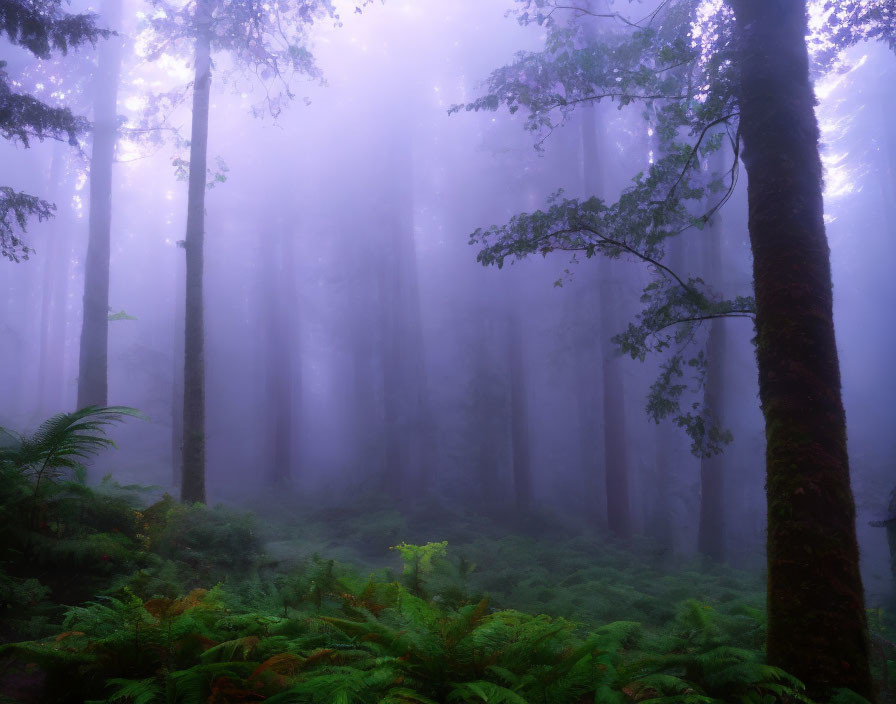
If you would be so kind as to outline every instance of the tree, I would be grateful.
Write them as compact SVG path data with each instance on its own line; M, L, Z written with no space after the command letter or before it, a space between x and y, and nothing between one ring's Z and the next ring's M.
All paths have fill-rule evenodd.
M304 0L300 3L270 4L257 0L236 3L219 0L194 0L181 8L165 0L152 0L159 14L151 21L156 39L153 57L173 49L190 52L194 63L186 236L183 244L186 260L184 373L181 500L188 503L205 502L205 370L203 281L208 138L213 51L228 51L239 66L250 69L264 82L279 85L281 90L269 90L265 108L275 117L282 109L286 101L294 97L289 88L289 79L296 74L318 78L319 72L306 45L305 28L322 15L336 15L330 0Z
M524 516L532 510L533 492L530 453L530 428L528 404L528 391L523 353L522 329L519 312L514 309L508 313L508 327L507 346L510 393L510 416L512 471L515 505L518 514Z
M93 406L105 406L108 400L108 369L109 277L111 237L113 164L118 133L117 99L122 56L122 45L118 37L105 41L100 48L94 82L93 140L90 167L90 197L88 245L85 264L83 319L80 342L78 389L78 408ZM121 23L121 0L105 0L102 5L103 18L114 28Z
M67 13L61 9L62 0L48 0L38 5L27 0L4 0L0 5L0 34L5 34L10 42L26 49L38 58L48 58L55 52L65 55L69 48L95 42L110 35L109 31L97 28L94 15ZM0 134L7 140L27 148L35 137L41 141L48 138L64 141L77 146L77 136L87 128L87 121L74 115L69 108L52 107L30 95L14 91L5 68L8 62L0 61ZM5 186L0 186L0 254L13 262L27 259L31 251L23 238L31 217L41 221L51 218L56 206L40 198Z
M612 344L608 334L618 328L623 286L609 259L601 259L597 273L600 327L602 332L600 349L602 382L603 440L607 519L609 529L620 538L629 538L632 532L629 490L629 476L626 425L626 410L623 374L619 361L619 354ZM598 143L598 126L594 104L583 105L582 136L585 192L590 196L597 197L603 194L602 155Z
M721 317L755 318L761 400L767 439L769 661L800 677L811 696L824 697L843 686L872 697L863 589L860 574L832 307L831 275L824 223L817 127L806 40L808 27L806 4L773 0L732 0L714 10L684 0L662 3L643 21L605 12L620 30L578 47L575 26L552 30L545 53L521 54L513 65L493 73L486 94L467 109L527 108L531 129L551 128L554 115L603 98L655 107L662 155L614 204L554 196L546 209L476 233L482 263L501 265L505 258L560 250L639 258L659 273L645 291L646 307L616 342L636 357L686 343L698 324ZM719 299L701 280L682 276L662 263L665 240L704 229L734 190L742 146L747 176L755 299ZM691 433L697 453L719 451L724 432L705 428L705 413L681 411L682 379L687 366L680 350L665 365L648 407L654 416L673 414ZM727 138L735 155L730 170L707 181L696 167L700 154L720 149ZM556 4L547 0L523 0L523 19L556 26ZM694 42L690 27L702 22L700 40ZM713 193L709 208L699 208ZM590 14L574 7L573 15Z
M725 548L724 453L704 453L700 458L700 509L698 529L698 552L713 561L722 562L725 558ZM727 338L724 319L709 320L706 344L706 373L703 402L704 411L708 416L707 423L721 423L725 396L725 368ZM724 234L722 216L718 212L708 224L708 240L703 249L703 261L704 277L712 284L724 281L724 262L722 254L722 239ZM710 170L720 173L724 167L721 150L713 154Z
M757 354L761 404L766 421L768 525L768 658L804 680L813 694L836 687L848 687L871 699L872 693L863 588L860 573L836 342L834 333L832 284L822 196L822 168L818 150L819 137L805 36L809 33L805 4L733 0L740 71L738 97L745 166L749 180L749 217L756 303Z
M270 486L280 490L288 487L294 479L293 432L296 409L294 349L297 336L295 320L297 315L298 294L295 284L294 232L282 223L278 223L275 232L265 238L260 271L264 280L262 284L262 295L265 314L263 318L265 331L265 399L268 407L266 423L268 430L265 438L269 464L267 479Z

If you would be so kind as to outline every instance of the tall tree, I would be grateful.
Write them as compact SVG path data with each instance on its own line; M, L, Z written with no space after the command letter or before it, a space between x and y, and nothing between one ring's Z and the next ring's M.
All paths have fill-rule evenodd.
M270 486L281 489L289 486L294 479L295 459L293 455L294 429L302 426L296 423L295 405L297 386L295 372L296 313L298 298L295 282L294 232L281 222L264 246L262 270L264 274L265 338L266 353L265 376L265 392L268 409L266 423L269 433L266 444L269 449L267 478Z
M152 0L158 12L151 22L155 38L153 57L172 49L186 49L194 63L186 236L183 243L186 261L184 371L181 500L187 503L206 502L205 454L206 450L204 318L203 284L205 224L205 197L208 175L208 142L213 51L227 51L238 65L252 68L262 81L271 83L265 108L275 116L283 109L284 101L294 97L289 88L289 80L293 75L320 76L313 57L306 46L306 28L320 16L336 14L330 0L308 0L297 4L269 3L257 0L236 3L223 0L196 0L182 7L163 0Z
M113 165L118 134L118 120L117 103L122 57L122 42L117 35L102 43L98 53L98 62L93 81L93 135L89 175L90 187L88 239L85 267L82 328L81 332L77 403L79 408L108 405L108 331ZM101 6L103 19L112 29L118 29L121 22L122 0L104 0Z
M524 357L522 327L517 310L511 310L508 319L507 349L510 392L510 412L512 468L515 507L519 515L525 515L532 509L533 499L533 491L530 452L530 438L528 392Z
M546 52L520 55L514 64L492 74L486 95L467 109L527 108L532 129L549 128L556 113L564 114L580 104L608 98L657 106L658 134L663 141L661 157L615 203L554 197L545 210L516 216L508 224L475 232L483 264L501 264L506 257L565 250L633 257L649 264L659 274L644 292L645 308L617 342L636 357L686 342L696 325L720 317L755 317L761 403L766 422L768 527L768 656L771 663L787 669L804 682L811 696L824 697L843 686L872 697L863 589L860 574L832 310L831 272L824 224L818 134L807 49L808 24L806 3L781 0L733 0L713 8L685 0L661 3L643 22L607 13L622 28L615 36L581 48L571 47L563 32L551 32ZM665 239L703 228L725 203L736 185L738 159L722 180L701 184L698 153L720 149L723 142L710 136L721 125L739 158L741 143L748 177L749 227L754 263L755 301L741 297L721 301L702 281L674 271L661 262ZM718 451L725 438L718 428L705 429L705 415L680 408L687 363L680 352L664 364L648 405L654 417L674 413L691 434L697 453ZM554 12L526 13L525 21L555 22ZM543 0L521 0L527 9L544 7ZM717 193L710 208L697 210L710 193ZM695 42L692 27L702 21L704 30Z
M869 666L869 650L847 450L845 413L842 405L838 355L834 331L832 283L822 195L822 167L818 149L819 133L805 37L809 34L806 3L774 0L730 0L736 16L736 47L739 64L738 98L745 167L748 175L749 229L753 259L760 398L766 422L768 526L768 658L805 681L812 694L823 694L835 687L848 687L870 699L873 695Z
M212 73L211 53L213 0L197 0L195 7L194 79L192 93L192 109L186 234L184 244L186 265L183 412L181 487L181 500L187 503L206 502L205 469L205 333L203 289L205 221L205 204L210 96Z
M599 315L601 370L603 391L602 400L605 493L608 527L617 537L628 538L632 533L626 424L626 405L623 372L620 363L620 354L610 338L619 328L621 323L619 312L624 287L609 259L601 259L598 264ZM603 193L602 156L598 138L598 126L595 105L589 104L583 107L582 131L584 182L587 197L601 197Z
M698 530L698 552L713 561L720 562L725 559L725 524L724 485L725 455L721 453L703 453L700 459L700 508ZM726 358L727 335L723 318L708 321L709 328L706 345L706 374L703 403L705 412L712 415L710 421L719 424L724 423L725 377L724 362ZM724 262L722 254L723 223L721 214L715 214L706 229L707 235L703 250L703 266L706 279L714 284L724 280ZM716 173L721 172L723 168L720 158L722 151L716 153L711 166Z
M380 158L381 178L385 191L379 215L386 241L379 255L379 287L381 318L384 458L383 489L397 497L425 490L431 481L430 423L418 275L418 262L415 235L415 217L413 163L411 126L391 132L387 142L388 153Z
M65 234L66 227L59 227L58 213L48 228L47 255L45 259L41 292L39 368L38 395L41 409L44 414L58 412L63 407L61 391L64 384L63 375L65 340L65 316L67 299L70 256L70 240ZM64 145L58 144L54 147L50 170L50 194L54 202L68 181L63 177L66 171Z

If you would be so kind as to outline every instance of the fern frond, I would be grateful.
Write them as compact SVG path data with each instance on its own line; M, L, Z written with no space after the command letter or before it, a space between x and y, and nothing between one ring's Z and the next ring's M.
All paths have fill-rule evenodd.
M116 687L115 691L105 700L110 704L124 700L129 704L154 704L162 700L163 688L156 679L152 678L140 680L132 680L117 678L108 680L107 685Z
M489 681L473 681L457 685L448 695L447 702L484 702L490 704L528 704L527 700L512 690Z

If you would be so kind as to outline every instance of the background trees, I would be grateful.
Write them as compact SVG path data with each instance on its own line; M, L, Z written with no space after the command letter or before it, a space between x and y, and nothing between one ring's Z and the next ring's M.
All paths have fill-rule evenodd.
M37 58L49 58L55 51L64 54L70 49L85 44L95 44L99 39L109 36L109 31L97 27L93 15L69 13L62 9L62 0L54 0L39 8L24 0L9 0L0 9L0 31L12 44L22 47ZM7 71L8 61L3 61L0 68L0 130L6 140L28 147L34 138L42 141L46 138L62 140L76 145L76 136L86 128L87 123L64 107L53 107L27 94L16 91ZM30 249L22 237L31 218L45 220L52 216L55 204L3 185L0 189L0 254L14 262L27 257Z
M119 149L122 202L117 204L112 299L135 317L110 340L108 379L116 401L147 409L155 422L122 432L122 464L136 481L170 485L168 446L180 451L179 420L167 426L172 402L181 408L178 299L186 298L186 276L177 273L190 189L178 187L171 168L193 181L193 220L214 236L202 250L201 309L190 320L201 320L204 370L190 398L201 400L208 497L315 511L354 532L348 505L374 507L381 520L359 529L371 543L400 529L402 511L419 510L438 541L450 515L467 516L449 527L470 532L481 512L497 518L502 528L533 532L555 520L615 546L606 528L621 536L651 534L655 559L680 566L695 552L746 567L761 561L765 516L760 472L765 432L749 340L756 307L749 290L748 198L739 169L745 139L734 15L704 4L666 3L643 18L600 6L597 17L532 2L522 27L493 16L480 3L419 1L347 21L343 32L325 22L314 27L315 49L332 85L307 87L308 109L249 124L253 105L277 113L280 77L258 58L255 30L273 15L247 18L249 33L225 39L232 26L210 3L125 9L150 30L133 45L145 63L123 74L118 110L129 128L160 105L142 96L150 92L172 102L171 124L206 123L189 105L196 83L196 9L213 8L205 19L213 86L207 96L208 161L201 164L202 128L188 159L183 142L143 151L123 129ZM887 167L883 110L859 109L871 78L857 69L819 82L830 195L828 219L834 253L845 386L871 604L878 604L889 587L873 565L886 549L884 531L864 527L891 488L887 363L886 296L868 294L875 284L889 291L886 182ZM86 277L81 234L87 224L87 171L38 149L24 157L9 150L10 176L24 192L54 192L71 216L62 230L73 247L45 269L12 266L0 285L0 388L11 427L29 427L37 410L27 397L52 366L60 383L44 383L44 402L73 406L78 343L56 316L75 322L80 314L76 292ZM514 277L476 265L465 235L486 223L500 223L475 235L483 260L515 265ZM64 77L35 65L28 72L49 80L55 100L66 100ZM493 73L482 101L475 100L475 80L521 50L513 65ZM216 151L228 159L227 183L208 195L215 174ZM489 110L446 118L447 106L459 100ZM853 110L863 139L849 137L839 118ZM722 324L727 337L724 367L716 350ZM870 165L844 178L839 163ZM603 97L590 126L584 108ZM528 581L513 588L536 593L542 586ZM53 339L62 340L58 359L50 359ZM655 432L651 419L677 420ZM646 297L629 327L639 291ZM521 127L536 130L540 151Z
M319 75L312 56L305 45L304 27L323 14L334 14L329 0L291 5L277 4L270 6L260 2L232 3L215 0L198 0L182 8L162 0L153 0L158 12L152 22L156 36L154 52L158 56L169 49L191 47L194 67L186 235L183 246L186 254L185 350L183 433L182 499L189 503L205 501L205 326L203 274L204 268L205 202L208 162L208 145L213 51L227 51L237 64L257 73L262 81L275 86L274 93L268 93L264 108L276 116L284 106L284 101L293 97L288 82L294 74Z

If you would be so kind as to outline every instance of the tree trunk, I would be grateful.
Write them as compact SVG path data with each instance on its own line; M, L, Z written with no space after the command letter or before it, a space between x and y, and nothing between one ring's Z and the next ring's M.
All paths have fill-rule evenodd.
M389 244L382 253L382 263L380 271L381 325L383 340L383 391L385 462L383 484L386 491L398 498L410 493L417 495L425 490L430 483L432 466L431 433L417 268L418 268L414 227L413 162L409 129L391 135L389 156L382 160L386 170L382 176L387 187L384 200L383 221L384 231L390 234Z
M64 335L60 334L61 330L54 327L59 318L58 309L65 309L65 295L67 291L68 253L69 238L64 233L66 229L58 226L61 213L68 210L57 207L57 215L47 224L48 238L44 259L43 282L41 288L40 332L38 400L42 415L52 415L62 410L60 388L63 382L59 360L64 350ZM53 202L58 202L64 170L64 145L56 144L53 149L48 190Z
M740 66L739 103L744 162L749 179L749 231L753 256L760 399L766 423L768 527L767 550L768 576L767 660L803 680L811 697L824 697L837 687L847 687L870 699L873 695L863 589L860 572L838 360L833 321L831 269L823 216L822 169L818 151L819 135L808 68L806 3L789 0L730 0L735 13Z
M619 282L615 280L612 261L600 256L595 264L598 271L600 306L601 369L603 384L603 437L607 516L608 527L617 537L628 538L632 532L630 506L623 370L611 339L619 327L618 312L621 297ZM582 133L583 140L585 189L588 196L601 195L602 185L595 107L587 103L583 108Z
M724 562L725 555L724 454L718 454L711 457L702 457L700 468L700 509L698 533L698 553L716 562ZM711 321L706 348L707 362L708 366L704 392L704 404L713 414L714 422L721 424L723 420L724 378L724 365L726 342L725 321L720 319Z
M725 547L724 454L718 454L712 457L702 457L700 469L700 511L698 531L698 553L719 563L725 560ZM713 421L720 425L724 422L724 362L726 355L726 322L723 318L709 321L709 332L706 347L707 366L704 393L704 405L713 417ZM721 281L723 268L722 251L723 228L721 216L716 214L707 231L708 242L704 246L704 267L707 280ZM712 160L712 170L717 173L723 169L722 151L718 151L716 159Z
M183 439L184 383L185 291L186 263L179 250L174 253L176 257L175 276L175 300L172 360L171 435L172 486L180 487L183 474Z
M293 231L286 231L281 224L274 242L265 243L267 300L266 305L267 317L266 324L267 340L266 387L269 415L267 421L269 432L269 455L268 482L270 486L281 489L289 486L292 481L293 403L293 349L294 341L293 322L298 301L294 283Z
M110 255L112 203L112 171L117 134L117 99L122 50L120 36L101 41L98 52L98 63L94 89L94 122L90 174L89 240L86 254L82 328L80 342L78 393L77 408L108 405L108 381L107 376ZM102 13L106 26L114 28L121 24L121 0L105 0L102 5Z
M530 461L528 404L528 393L524 366L522 333L517 310L510 313L508 336L508 356L510 376L510 385L512 469L516 510L520 514L527 514L532 508L532 481Z
M207 152L211 74L210 39L211 6L209 0L197 0L196 19L198 30L195 47L195 73L193 96L187 223L185 244L186 262L185 341L183 435L183 461L181 498L185 503L206 502L205 473L205 378L203 284L204 215L207 171Z

